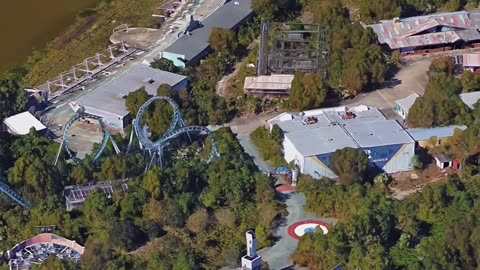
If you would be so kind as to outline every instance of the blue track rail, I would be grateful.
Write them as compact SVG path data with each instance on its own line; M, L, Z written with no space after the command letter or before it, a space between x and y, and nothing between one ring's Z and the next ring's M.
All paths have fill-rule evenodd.
M0 181L0 191L9 197L17 203L23 207L27 209L30 209L31 205L28 201L18 194L6 184L4 182Z
M217 149L214 137L211 131L204 127L198 126L186 126L181 112L175 101L168 97L162 96L155 96L150 99L140 107L133 125L134 125L134 129L139 142L144 149L153 159L158 155L160 162L164 150L168 145L170 140L177 138L183 134L188 134L195 132L205 133L211 139L212 147L207 163L211 163L212 159L220 157L219 153ZM173 119L171 125L162 137L158 140L154 142L149 139L147 134L143 127L143 117L146 110L150 104L157 100L165 100L173 109Z
M83 160L78 159L74 154L68 147L68 132L71 127L75 122L81 120L83 117L98 120L103 132L103 138L100 147L95 154L91 162L96 162L105 149L108 142L111 136L107 130L105 123L102 121L102 117L97 116L85 113L81 113L69 120L65 126L63 137L63 141L62 144L65 150L71 158L75 163L80 164Z

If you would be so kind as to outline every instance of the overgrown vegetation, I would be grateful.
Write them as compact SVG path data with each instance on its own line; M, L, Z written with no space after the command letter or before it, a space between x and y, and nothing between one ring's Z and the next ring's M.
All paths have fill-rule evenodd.
M460 179L456 176L452 176L447 183L434 187L426 186L423 191L415 194L403 201L397 201L390 199L382 192L368 185L355 184L351 186L338 186L327 180L317 181L303 179L296 188L307 195L307 209L322 217L335 217L341 220L325 235L307 235L302 238L296 251L292 258L295 263L314 269L329 269L341 263L347 269L476 269L480 263L478 251L475 247L480 244L478 239L479 199L478 177Z
M0 249L6 250L23 240L37 234L35 226L54 223L58 229L56 233L86 245L87 250L82 259L82 269L217 269L238 260L245 247L244 232L252 228L256 230L260 246L271 245L271 234L270 227L273 221L283 213L281 204L275 200L273 186L267 177L257 172L257 168L241 147L229 129L222 129L214 134L222 158L209 165L197 158L178 159L172 167L162 169L156 168L141 176L144 164L134 155L118 156L108 150L112 155L104 160L99 170L86 165L82 166L67 165L61 159L58 167L51 166L58 144L32 134L19 138L6 138L0 146L14 154L12 162L2 162L3 169L9 172L8 183L31 201L34 206L30 212L25 212L18 206L12 207L11 200L1 195L0 234L1 238ZM112 198L107 198L100 190L93 193L79 210L66 213L61 193L64 186L78 181L84 177L89 177L88 182L131 177L127 194L116 193ZM65 263L50 259L42 267L62 265L66 269L75 269ZM128 254L149 241L141 253ZM14 166L10 168L6 165L14 162Z
M71 26L60 36L48 44L44 49L35 51L28 61L29 72L25 79L25 84L32 87L45 83L48 80L69 69L74 65L82 62L85 58L93 56L98 52L107 48L110 43L109 38L114 28L122 24L126 24L141 27L149 27L158 28L160 19L150 16L162 2L151 0L134 1L130 0L105 0L100 2L96 9L83 12L76 22Z
M434 60L431 65L429 71L429 81L426 87L424 96L418 98L410 109L407 120L408 125L412 127L421 127L444 126L455 124L459 124L470 125L474 120L472 116L471 111L463 102L458 95L463 92L470 92L480 87L478 78L468 73L464 74L460 80L453 75L454 66L453 61L449 58L445 57Z
M271 162L275 167L286 165L285 161L283 157L283 148L282 144L283 140L283 132L279 126L275 124L270 131L264 127L260 127L255 130L251 135L252 141L257 148L261 154L262 158Z

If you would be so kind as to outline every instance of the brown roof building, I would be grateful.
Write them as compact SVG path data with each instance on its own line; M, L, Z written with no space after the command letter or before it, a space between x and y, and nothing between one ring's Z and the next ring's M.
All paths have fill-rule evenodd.
M433 14L406 18L395 18L391 20L383 20L376 24L369 25L361 24L365 28L371 28L377 35L380 43L392 50L399 50L404 54L412 53L418 50L438 48L448 46L453 48L462 47L466 44L471 44L480 41L480 10L474 11L461 11L457 12Z
M284 96L288 96L291 88L291 84L294 78L294 75L276 74L271 75L264 75L256 77L246 77L244 83L244 93L262 97Z

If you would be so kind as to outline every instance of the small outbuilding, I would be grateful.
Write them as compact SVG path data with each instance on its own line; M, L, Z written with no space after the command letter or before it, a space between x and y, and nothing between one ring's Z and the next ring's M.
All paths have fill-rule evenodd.
M34 116L30 112L26 111L9 117L3 121L6 131L14 135L27 135L32 127L38 132L42 133L46 130L46 126L42 123Z
M290 92L292 82L294 78L294 75L284 74L273 74L271 75L264 75L256 77L246 77L244 83L244 92L247 94L256 96L261 97L275 97L279 96L288 97Z
M394 111L404 119L407 119L408 114L410 109L413 105L418 97L420 97L421 96L415 93L414 93L403 99L398 100L394 101L396 102L396 107L395 105Z
M462 62L463 70L468 70L474 72L476 72L480 67L480 54L478 53L470 53L468 54L463 54L462 57Z
M439 168L444 169L451 167L453 163L453 159L443 154L437 154L439 155L434 155L434 157L436 164Z

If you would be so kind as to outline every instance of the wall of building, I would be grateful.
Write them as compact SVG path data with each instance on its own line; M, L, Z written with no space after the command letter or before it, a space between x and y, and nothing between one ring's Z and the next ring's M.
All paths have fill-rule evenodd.
M371 167L375 167L389 173L394 173L404 171L410 171L413 167L411 162L413 157L415 154L415 143L411 143L407 144L400 144L363 148L362 150L368 155ZM333 153L326 153L302 158L300 154L296 151L291 143L287 141L286 145L284 142L285 156L288 163L293 160L297 161L301 173L310 175L317 179L324 177L335 178L338 176L332 171L331 164L331 160Z
M388 152L387 156L389 157L387 161L378 162L375 164L383 164L382 168L385 172L390 173L394 173L404 171L409 171L413 169L412 160L415 154L415 143L409 143L409 144L385 146ZM395 152L390 152L388 151L393 150L397 148L399 149Z
M100 110L86 106L84 106L85 110L85 112L94 115L98 116L103 117L103 121L110 127L116 129L122 129L123 131L124 125L124 117L114 114L113 114Z
M177 84L172 87L172 89L176 92L180 91L181 89L189 87L188 86L188 80L186 79Z
M294 145L288 138L289 137L284 137L283 145L284 153L284 158L288 164L289 163L293 161L300 169L300 173L304 173L304 161L305 157L296 149Z
M396 105L394 109L394 111L404 119L406 119L407 118L408 112L406 112L398 105Z
M333 178L337 178L337 175L331 170L330 165L331 155L332 157L333 153L327 153L329 154L325 154L314 156L306 157L304 163L304 174L308 174L317 179L319 179L323 177Z

